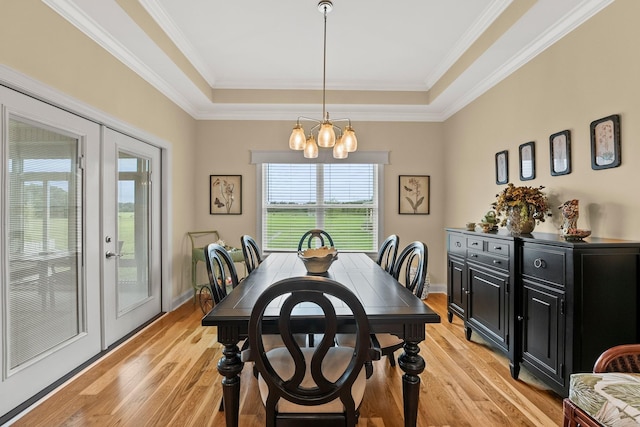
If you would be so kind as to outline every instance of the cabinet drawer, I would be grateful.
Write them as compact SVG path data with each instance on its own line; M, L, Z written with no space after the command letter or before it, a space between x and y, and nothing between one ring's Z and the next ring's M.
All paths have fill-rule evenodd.
M563 286L565 285L565 272L566 254L563 252L531 247L523 247L522 270L523 275L529 276L557 284Z
M500 255L507 257L510 255L509 250L510 249L509 245L503 242L499 241L488 241L487 244L487 252Z
M484 242L482 239L474 238L469 237L468 239L467 237L467 248L474 250L481 251L485 250L484 249Z
M467 260L479 263L484 264L493 268L497 268L502 270L509 271L510 267L509 259L503 257L497 256L487 253L479 252L468 250Z
M464 256L466 252L465 237L464 235L456 234L449 234L449 238L448 247L449 252Z

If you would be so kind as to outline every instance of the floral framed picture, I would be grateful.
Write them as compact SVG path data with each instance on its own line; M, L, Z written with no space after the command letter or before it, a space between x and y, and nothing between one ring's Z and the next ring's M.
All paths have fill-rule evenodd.
M508 150L504 150L497 153L496 152L495 159L496 184L507 184L509 179L508 168Z
M242 214L242 175L210 175L210 214L220 214L237 215Z
M429 214L430 208L430 176L422 175L399 175L399 214Z
M550 135L549 139L550 147L550 171L552 176L556 176L569 174L571 171L571 145L570 130L563 130L563 131Z
M590 126L592 163L592 169L596 170L617 167L621 164L621 158L620 149L621 145L620 138L620 115L612 115L607 117L593 121Z
M535 178L535 143L532 141L519 145L519 160L520 180L522 181L531 180Z

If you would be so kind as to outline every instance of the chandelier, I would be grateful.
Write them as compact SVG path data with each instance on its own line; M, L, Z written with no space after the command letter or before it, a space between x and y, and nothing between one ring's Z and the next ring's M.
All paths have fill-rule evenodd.
M324 16L323 72L322 103L323 111L322 116L322 120L301 116L299 116L291 134L289 142L289 147L294 150L303 150L305 158L318 158L318 147L329 148L333 148L333 157L339 159L347 158L349 152L354 152L357 148L357 140L354 129L352 128L350 119L346 118L330 120L329 114L326 110L326 37L327 15L333 8L332 2L328 0L323 0L318 3L318 9ZM307 137L301 124L301 120L310 121L316 123L311 129ZM339 127L334 125L334 122L340 122L347 121L348 123L343 130ZM317 143L314 135L314 131L317 136Z

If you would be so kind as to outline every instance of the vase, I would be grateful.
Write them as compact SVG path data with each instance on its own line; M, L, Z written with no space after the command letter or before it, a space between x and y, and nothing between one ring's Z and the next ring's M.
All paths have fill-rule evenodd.
M531 233L534 229L537 222L533 216L534 212L533 208L526 205L514 206L508 210L506 226L509 232L514 235L527 234Z

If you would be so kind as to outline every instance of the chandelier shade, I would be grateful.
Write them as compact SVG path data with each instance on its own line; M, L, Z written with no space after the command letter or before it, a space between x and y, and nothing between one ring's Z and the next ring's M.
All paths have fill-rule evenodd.
M289 148L293 150L302 150L305 158L318 158L318 147L325 148L333 148L333 156L337 159L342 159L347 158L349 152L353 152L357 150L357 140L354 129L352 128L350 119L345 118L330 120L329 114L326 110L326 41L327 15L333 8L333 3L328 0L323 0L318 3L318 9L324 16L323 69L322 106L322 120L302 116L298 117L296 124L293 129L289 141ZM315 123L309 132L305 137L305 131L301 124L301 120ZM347 121L348 123L344 130L333 123ZM314 133L317 135L317 143Z
M294 128L290 137L289 144L289 148L293 150L303 150L305 146L306 142L306 138L303 127L298 123Z
M304 149L304 157L307 158L317 158L318 156L318 147L316 143L315 139L313 135L310 135L308 139L307 138L303 151Z

